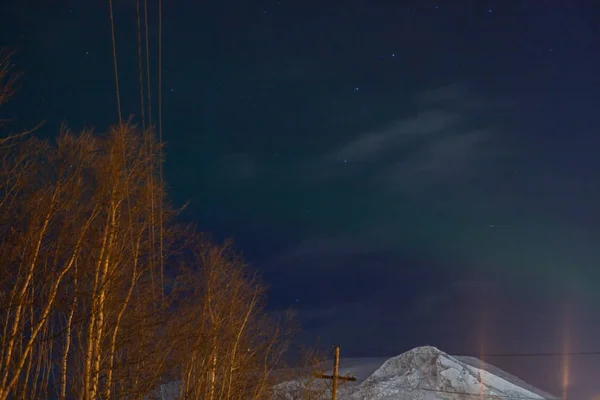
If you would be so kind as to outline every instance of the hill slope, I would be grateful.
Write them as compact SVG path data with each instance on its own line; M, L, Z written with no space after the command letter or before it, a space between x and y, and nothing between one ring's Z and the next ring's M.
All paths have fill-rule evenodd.
M351 373L357 377L357 382L344 383L339 390L339 399L406 400L463 400L467 399L480 400L524 400L557 399L557 397L548 394L493 366L471 357L459 357L451 356L434 347L427 346L416 348L391 359L340 359L340 375ZM301 384L297 382L288 382L277 386L285 399L298 399Z

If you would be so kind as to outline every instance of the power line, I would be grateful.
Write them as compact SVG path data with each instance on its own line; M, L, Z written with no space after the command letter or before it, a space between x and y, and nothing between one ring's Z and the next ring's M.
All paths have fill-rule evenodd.
M113 54L113 60L115 77L116 93L118 114L119 124L122 124L122 119L120 99L119 84L118 72L117 61L116 49L115 32L114 21L113 8L113 4L112 0L109 0L110 23L111 27L112 48Z
M139 74L140 96L141 116L142 126L142 130L145 131L145 121L144 98L143 70L142 61L142 54L141 31L141 27L140 4L140 0L136 0L136 6L137 28L137 34L138 56L138 68Z
M600 351L570 351L566 352L562 351L554 352L518 352L496 353L451 353L439 350L441 352L452 357L471 357L480 359L490 357L504 357L508 358L513 357L550 357L573 356L600 356ZM409 351L408 352L420 354L431 354L428 350L421 351ZM392 358L403 355L401 354Z
M158 92L158 122L159 144L159 172L160 192L161 194L164 187L163 176L163 149L162 126L162 0L158 0L159 11L158 22ZM159 247L160 267L161 289L161 294L164 294L164 270L163 247L163 198L161 197L159 205Z
M600 351L587 351L585 352L539 352L517 353L500 353L478 354L448 354L451 356L462 356L479 358L492 357L546 357L569 356L595 356L600 355Z
M153 151L152 130L152 106L150 62L149 32L148 13L148 7L147 0L144 0L143 6L144 8L144 24L145 40L146 84L147 99L148 103L147 109L148 113L148 121L147 125L150 138L149 137L148 149L149 153ZM149 230L150 242L152 256L150 260L151 267L150 271L152 287L154 294L155 282L154 274L155 272L155 253L156 249L155 224L154 183L154 158L152 157L149 164L149 185L151 189L149 192L151 208L151 223L152 229Z
M127 171L127 166L126 141L124 135L125 127L123 123L121 109L119 85L118 68L116 49L115 28L114 24L113 1L109 0L110 23L111 27L112 48L113 52L113 59L115 78L116 91L119 126L119 133L121 140L121 148L123 160L123 168ZM130 225L132 222L131 205L129 187L130 186L126 185L126 196L129 221Z
M151 90L151 81L149 55L149 42L148 19L148 11L147 0L144 0L144 13L145 35L146 61L147 88L148 106L148 126L151 127L152 125L152 113Z

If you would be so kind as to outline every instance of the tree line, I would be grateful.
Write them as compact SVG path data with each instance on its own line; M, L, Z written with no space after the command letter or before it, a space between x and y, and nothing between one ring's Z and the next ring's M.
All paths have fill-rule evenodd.
M328 390L316 376L322 360L314 349L303 351L303 361L298 368L284 368L294 326L289 314L276 318L265 312L266 287L234 250L230 242L218 243L192 226L182 224L177 218L179 211L169 201L164 183L158 173L163 151L151 129L140 129L132 123L118 123L103 133L87 130L74 133L64 126L53 139L41 139L29 132L8 134L0 119L0 279L0 399L82 399L166 399L161 388L169 386L173 399L229 400L234 399L321 399ZM14 93L20 75L13 70L10 52L0 49L0 109ZM294 380L293 390L282 390L281 382Z

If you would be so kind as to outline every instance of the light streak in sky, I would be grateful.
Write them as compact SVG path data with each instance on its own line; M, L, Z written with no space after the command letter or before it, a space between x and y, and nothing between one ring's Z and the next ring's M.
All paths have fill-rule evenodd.
M571 350L571 320L568 308L565 307L562 330L563 336L563 340L562 351L563 353L561 363L561 380L562 396L562 400L568 400L568 391L570 383L570 356L569 354Z

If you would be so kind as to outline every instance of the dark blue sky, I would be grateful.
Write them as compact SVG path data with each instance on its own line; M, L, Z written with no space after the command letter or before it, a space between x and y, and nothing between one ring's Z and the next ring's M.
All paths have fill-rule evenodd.
M591 2L533 1L320 1L270 0L211 2L164 1L164 136L167 143L166 175L175 204L191 201L183 217L222 238L233 237L237 246L271 286L271 309L295 306L305 327L302 339L341 343L346 356L396 355L417 345L431 344L453 353L562 352L568 335L570 351L600 351L600 231L599 138L600 74L600 7ZM30 0L2 4L2 43L18 51L15 61L24 72L21 91L5 111L19 127L47 120L40 134L54 134L62 121L76 129L95 125L100 131L117 120L107 2L62 1L59 5ZM115 1L119 71L124 114L139 114L135 0ZM487 360L549 391L560 393L561 357L496 358ZM571 361L571 395L585 399L600 392L592 377L600 375L600 356L575 356ZM156 12L151 13L152 70L156 76Z

